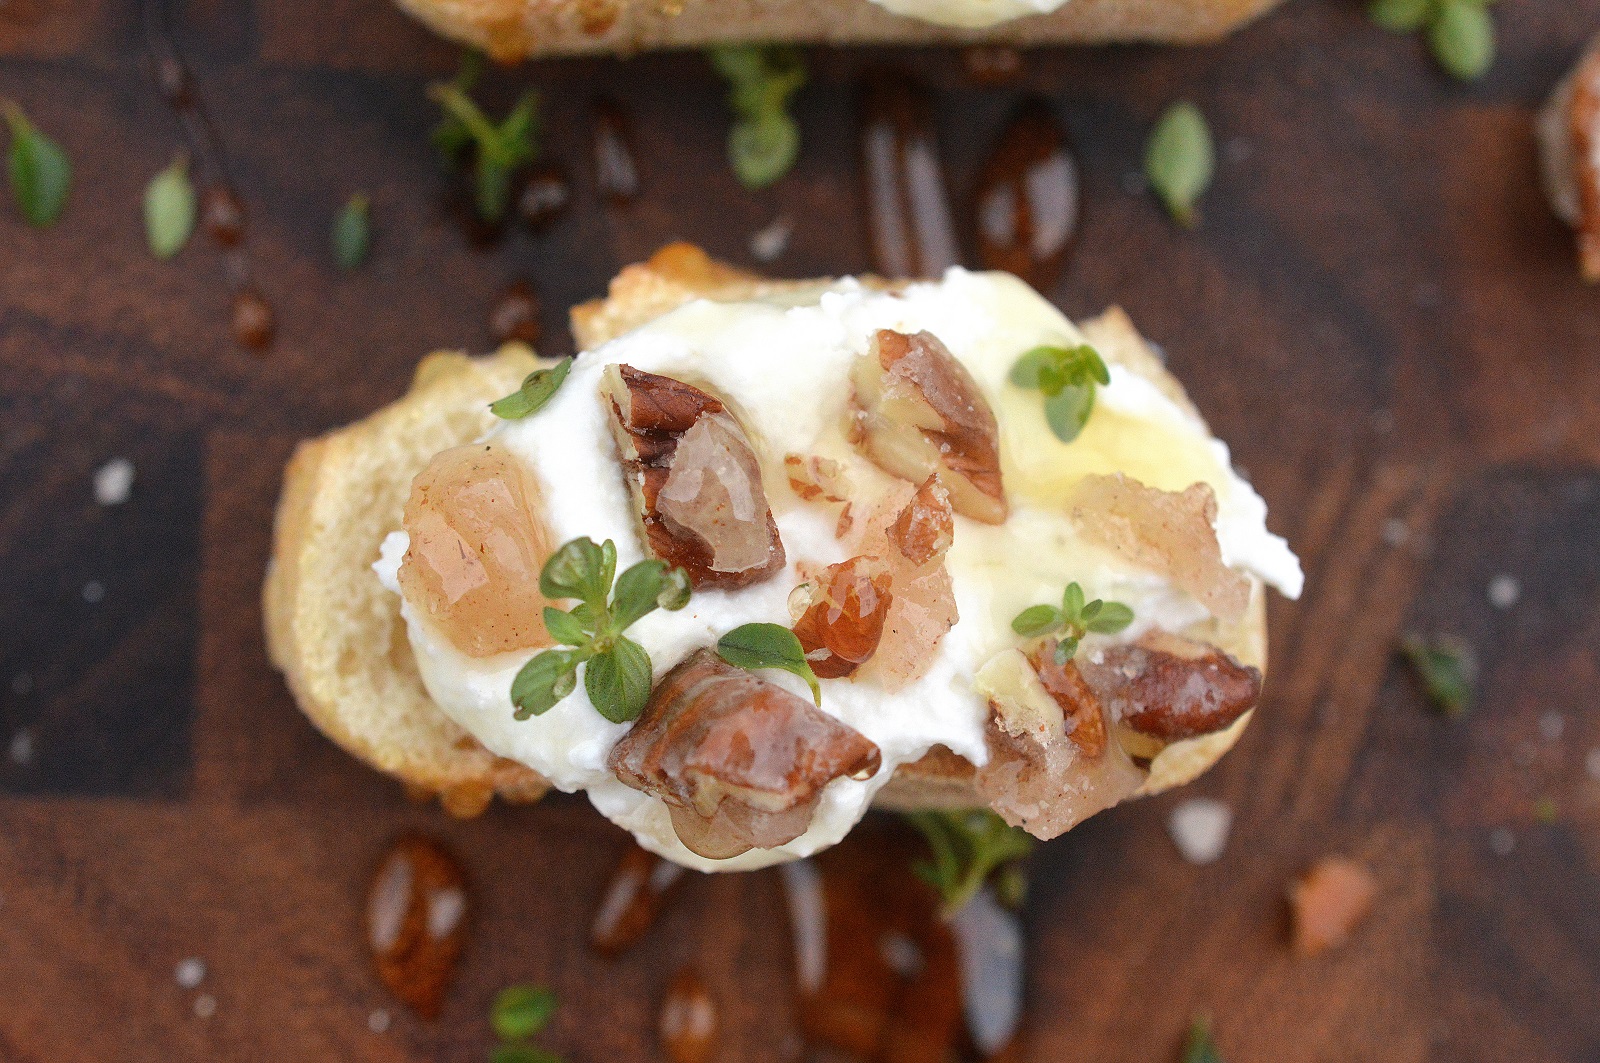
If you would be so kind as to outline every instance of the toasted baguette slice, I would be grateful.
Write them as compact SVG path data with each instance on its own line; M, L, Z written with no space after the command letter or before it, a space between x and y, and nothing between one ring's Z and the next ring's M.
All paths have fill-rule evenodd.
M322 732L357 758L400 779L416 794L437 794L450 813L469 817L482 811L496 793L511 801L536 801L549 787L527 767L492 755L434 705L421 683L396 596L383 588L371 568L384 535L398 527L413 478L438 451L476 439L494 424L487 403L512 391L539 363L525 347L509 346L490 358L472 359L457 353L433 353L420 364L409 392L397 402L359 422L300 445L288 467L275 521L274 546L263 593L268 651L305 713Z
M960 29L896 14L870 0L399 0L401 7L443 35L484 50L499 61L514 61L536 55L620 52L747 42L842 44L998 43L1020 46L1128 41L1203 42L1218 39L1271 7L1281 0L1069 0L1054 12L1015 19L980 29Z
M269 653L308 716L325 733L357 758L400 779L415 792L438 795L451 813L468 817L482 811L496 793L511 801L535 801L548 787L532 770L490 754L432 703L421 683L395 595L384 590L370 568L384 534L398 527L412 480L438 451L479 438L494 423L486 403L509 392L539 363L526 348L508 347L493 357L473 360L459 354L435 354L424 360L406 397L360 422L301 445L287 470L264 597ZM698 297L729 300L815 289L826 281L772 282L715 262L693 245L675 244L618 274L607 297L573 309L572 327L581 349L592 349ZM941 747L900 770L878 794L877 805L896 810L981 807L971 763ZM1119 308L1081 326L1103 356L1147 377L1183 407L1194 410L1184 391ZM1155 759L1142 793L1152 794L1187 782L1204 772L1234 744L1251 717L1248 713L1227 730L1168 746ZM1258 582L1243 621L1204 635L1245 664L1265 669L1265 596Z

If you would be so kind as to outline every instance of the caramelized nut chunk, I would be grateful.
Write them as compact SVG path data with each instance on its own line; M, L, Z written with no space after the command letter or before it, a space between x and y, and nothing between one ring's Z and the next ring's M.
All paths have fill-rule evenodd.
M1170 742L1224 730L1257 704L1261 688L1261 671L1243 665L1216 647L1168 635L1153 635L1136 644L1115 646L1086 658L1082 665L1083 676L1116 721L1139 733Z
M839 463L833 460L815 456L807 457L793 453L785 454L784 462L790 486L796 495L804 501L815 501L819 499L831 503L844 503L849 496L849 487Z
M1591 282L1600 282L1600 46L1590 51L1573 77L1571 102L1568 114L1571 155L1576 171L1574 177L1577 188L1580 261L1584 278Z
M1073 662L1055 666L1052 646L1039 650L1038 660L1047 663L1049 685L1033 659L1018 650L1009 650L987 663L977 676L976 690L989 700L991 715L985 733L990 755L988 763L976 771L974 780L980 793L1006 821L1044 840L1055 837L1095 814L1136 793L1147 775L1111 737L1104 707L1079 675Z
M869 459L891 474L919 484L934 476L948 491L955 512L991 524L1003 523L1008 513L1001 480L997 423L993 412L970 374L939 339L927 332L908 335L890 330L879 330L868 355L857 360L851 374L854 387L852 439Z
M915 565L923 565L947 552L953 541L953 513L949 493L934 477L929 477L898 516L888 532L900 555Z
M843 678L851 675L875 653L882 637L884 624L893 599L890 567L875 556L857 556L839 564L831 565L802 587L797 603L802 609L793 629L815 674L820 678Z
M687 383L615 364L605 371L602 389L611 407L611 424L650 553L668 564L685 568L695 587L738 588L766 578L785 567L785 552L763 488L759 464L744 431L720 401Z
M1134 564L1165 575L1178 587L1192 595L1220 619L1232 622L1242 616L1250 600L1250 580L1224 564L1214 528L1218 506L1211 486L1197 482L1181 492L1162 491L1119 473L1084 477L1070 500L1073 519L1084 536L1116 552Z
M546 602L539 591L539 572L552 549L540 513L537 485L504 449L490 445L470 445L442 451L414 481L402 522L411 540L397 575L406 599L428 616L460 651L475 658L546 645L550 642L541 617Z
M798 837L807 827L825 785L839 777L866 778L876 773L882 763L878 747L864 736L772 682L723 662L711 649L701 649L667 673L658 683L640 719L612 750L608 766L624 784L656 796L669 806L675 828L685 845L707 858L726 858L753 848L774 848Z
M1353 931L1370 912L1377 894L1377 886L1370 872L1360 865L1346 858L1331 856L1320 860L1289 889L1294 928L1293 941L1294 951L1301 956L1313 956L1345 943Z
M895 529L929 523L915 511L934 504L933 493L913 492L908 484L900 484L876 509L866 525L856 550L880 558L890 566L892 598L877 651L861 674L891 691L901 688L924 674L934 661L936 646L959 618L952 581L944 562L943 549L939 549L920 564L907 556L903 545L906 541ZM938 536L922 546L939 548Z

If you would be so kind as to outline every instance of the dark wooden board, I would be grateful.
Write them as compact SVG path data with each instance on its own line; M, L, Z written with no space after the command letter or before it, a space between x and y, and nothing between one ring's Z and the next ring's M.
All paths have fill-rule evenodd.
M563 308L597 293L617 267L678 236L747 264L749 235L781 213L797 228L775 271L799 277L868 267L854 144L860 73L893 62L933 86L951 188L963 203L1000 121L1026 92L1047 96L1070 127L1085 170L1086 222L1076 258L1050 297L1076 315L1119 302L1158 340L1307 563L1308 595L1272 605L1272 672L1264 707L1240 747L1194 790L1229 801L1239 818L1225 859L1205 869L1184 864L1163 830L1173 796L1116 809L1039 851L1029 912L1032 1060L1170 1060L1191 1014L1209 1011L1232 1063L1329 1060L1592 1061L1600 1057L1600 783L1583 766L1600 733L1600 293L1578 282L1568 234L1549 215L1536 189L1531 113L1600 22L1596 0L1501 0L1502 57L1484 81L1464 88L1438 75L1415 41L1381 34L1353 1L1301 0L1217 47L1041 51L1017 86L968 87L953 51L810 52L813 80L797 104L807 146L795 174L767 193L743 192L722 163L723 89L693 54L541 63L491 76L490 95L506 101L526 82L545 93L549 150L578 173L579 208L548 234L475 251L441 213L424 83L453 69L455 54L378 0L192 0L175 18L250 208L256 273L279 310L280 340L265 358L230 344L219 252L203 239L164 265L144 251L138 208L143 185L177 150L177 129L152 85L131 0L0 3L0 95L14 97L73 154L80 178L64 223L41 233L0 209L0 740L29 735L31 757L0 756L0 1060L467 1060L484 1058L487 998L511 980L548 981L565 1000L547 1041L574 1060L655 1059L654 1006L671 971L695 960L722 999L729 1027L721 1061L793 1058L792 973L775 875L696 879L641 947L611 962L582 945L591 899L625 840L577 799L452 822L339 753L301 718L264 658L257 602L278 475L294 440L364 414L398 393L419 356L434 347L487 347L486 308L501 285L525 277L543 293L548 349L567 350ZM405 828L440 836L464 858L479 899L471 942L440 1022L422 1023L395 1006L369 972L360 937L359 895L386 841ZM1197 231L1176 231L1131 180L1149 122L1180 95L1200 101L1222 140L1224 162ZM1287 952L1283 886L1307 861L1332 850L1362 855L1382 879L1380 908L1347 949L1313 962ZM1484 663L1482 707L1461 724L1430 714L1392 650L1410 628L1454 629L1474 639ZM633 115L646 189L631 209L601 209L590 185L584 114L601 93ZM356 189L373 196L377 238L370 268L341 276L326 253L329 216ZM90 496L93 469L120 454L139 469L131 501L106 510ZM203 957L216 1014L199 1019L172 970L184 956ZM1521 601L1497 611L1485 589L1501 573L1521 580ZM395 1013L385 1033L367 1028L375 1008ZM1558 821L1539 823L1535 802L1549 797Z

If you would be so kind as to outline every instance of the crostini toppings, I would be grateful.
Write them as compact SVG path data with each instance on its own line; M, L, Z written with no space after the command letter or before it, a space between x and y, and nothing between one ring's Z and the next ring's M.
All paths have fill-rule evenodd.
M1079 663L1083 676L1115 721L1137 732L1170 742L1223 730L1256 705L1260 695L1262 675L1257 668L1243 666L1221 650L1208 645L1161 632L1151 632L1137 644L1113 646L1086 656Z
M1036 605L1022 611L1012 621L1012 630L1027 639L1060 633L1061 637L1055 642L1053 654L1059 665L1073 658L1081 641L1088 633L1115 634L1127 628L1134 619L1134 612L1123 603L1098 600L1087 601L1080 585L1073 581L1064 590L1061 606Z
M790 672L807 682L817 706L821 706L821 692L817 677L798 638L792 630L777 624L757 622L743 625L723 635L718 641L717 652L722 659L735 666L749 670L773 668Z
M463 653L474 658L550 644L541 615L549 600L539 590L539 572L550 551L538 488L521 464L499 446L471 445L444 450L416 477L403 515L410 542L397 576L405 595Z
M953 512L948 491L931 476L920 488L889 528L889 537L901 557L915 566L924 565L944 555L953 542Z
M585 690L596 711L617 724L638 718L649 695L653 671L648 651L622 633L637 620L659 608L674 611L686 606L690 598L688 575L681 569L669 569L657 559L646 559L626 569L611 587L618 554L611 539L597 545L585 537L564 544L543 566L539 579L540 592L550 599L578 599L580 604L566 612L552 606L543 609L543 622L553 640L571 648L549 650L532 657L513 680L511 695L517 720L543 714L574 691L578 666L584 665Z
M858 674L859 680L875 682L888 691L898 690L924 675L933 663L941 640L957 621L958 612L953 583L946 565L946 552L954 539L939 533L941 527L953 523L948 494L937 486L912 492L908 484L883 499L866 523L856 549L863 554L879 558L889 566L892 596L877 649Z
M660 798L671 809L674 828L685 845L702 856L723 859L754 848L772 848L793 840L806 830L823 788L837 778L870 778L882 764L878 747L863 735L775 684L729 664L707 648L693 654L661 678L637 724L613 747L608 765L624 784Z
M892 599L890 566L878 557L863 555L827 567L800 587L790 601L791 610L799 614L793 629L816 676L826 679L844 678L854 674L877 650Z
M1060 709L1065 736L1088 757L1098 757L1104 752L1107 742L1107 725L1101 702L1084 678L1070 653L1060 654L1061 645L1052 639L1047 639L1028 654L1028 660L1044 689ZM1003 728L1007 722L1002 715L999 720Z
M854 391L852 439L869 459L891 474L919 485L933 476L948 490L955 512L992 525L1004 522L1008 511L1001 480L997 423L993 412L969 372L937 337L925 331L910 335L885 329L876 332L870 353L857 360L851 374Z
M1039 391L1045 396L1044 414L1052 433L1064 443L1072 443L1081 432L1093 410L1096 386L1110 384L1109 370L1093 346L1081 344L1073 347L1045 346L1033 348L1021 356L1011 369L1009 379L1014 386Z
M696 587L739 588L769 577L785 567L784 548L763 487L759 462L742 428L720 401L698 388L669 377L642 372L627 365L611 365L601 383L610 408L612 430L650 553L668 564L684 567Z
M1251 590L1248 578L1224 563L1214 527L1217 516L1217 499L1210 484L1196 483L1180 492L1157 490L1119 472L1110 476L1096 475L1086 476L1073 493L1070 502L1072 518L1083 536L1118 553L1132 564L1164 575L1178 588L1187 592L1220 619L1230 622L1240 619L1249 603Z

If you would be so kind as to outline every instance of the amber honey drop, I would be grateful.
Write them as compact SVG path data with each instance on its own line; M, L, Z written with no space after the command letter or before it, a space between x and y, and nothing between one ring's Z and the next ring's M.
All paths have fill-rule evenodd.
M640 173L632 141L631 126L621 109L615 102L602 100L594 106L591 118L591 130L597 188L602 198L613 205L624 206L634 201L639 194L641 182Z
M705 983L694 969L685 967L675 976L662 1003L659 1019L659 1034L663 1050L671 1063L709 1063L716 1051L719 1020L717 1004Z
M591 926L590 941L593 948L605 955L616 955L638 941L654 923L664 906L670 890L683 877L683 868L631 843L606 884Z
M244 207L236 193L226 185L211 185L202 194L200 204L200 217L202 226L209 235L220 244L226 247L236 246L244 237L246 229L246 217Z
M1060 122L1045 103L1033 100L1024 106L1008 124L980 176L973 209L978 256L984 267L1012 272L1037 289L1047 290L1060 276L1079 228L1080 204L1079 169Z
M503 291L491 308L489 322L490 333L496 343L520 342L535 347L541 338L540 301L532 286L524 281L516 281Z
M931 106L925 94L902 75L881 77L869 83L864 95L860 147L866 184L869 236L875 270L884 276L900 278L929 278L941 276L948 267L959 264L959 250L931 118Z
M270 305L255 289L247 288L235 294L232 305L231 326L235 342L247 350L261 351L270 345L275 333L274 315Z
M465 875L455 858L434 841L411 835L397 840L383 857L369 887L366 908L366 932L378 978L397 998L425 1018L437 1018L463 946L468 916L468 896Z

